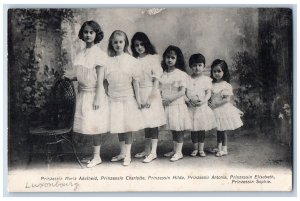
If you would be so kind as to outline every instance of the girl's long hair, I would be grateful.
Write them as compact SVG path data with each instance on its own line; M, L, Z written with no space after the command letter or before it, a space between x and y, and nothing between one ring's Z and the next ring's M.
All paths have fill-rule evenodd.
M136 32L138 33L135 33L131 40L131 48L133 56L137 58L139 55L135 48L135 46L134 42L137 40L143 42L145 48L145 52L146 54L150 54L152 55L157 54L155 47L153 46L148 37L145 33L141 32Z
M213 76L213 70L216 66L220 66L224 74L223 75L222 79L227 82L229 83L230 81L230 75L227 63L223 60L219 59L215 59L211 65L211 73L210 77L214 80L211 82L215 82L217 81Z
M124 52L130 54L128 50L129 45L129 41L127 36L126 33L120 30L115 30L111 35L109 39L109 42L107 50L109 56L111 57L116 56L116 53L112 45L112 42L113 40L116 36L117 35L123 36L125 41Z
M165 51L164 51L163 55L163 59L161 63L163 70L164 71L166 71L168 67L165 62L165 59L167 55L168 54L173 51L176 53L177 57L175 65L176 68L185 72L186 71L185 68L185 63L183 54L179 47L171 45L170 46L169 45Z
M78 35L79 39L83 40L83 31L86 26L90 26L93 30L94 32L95 30L96 36L94 42L96 44L98 43L103 39L104 35L103 31L101 29L100 25L96 22L92 20L90 21L88 21L84 22L80 29L79 33Z

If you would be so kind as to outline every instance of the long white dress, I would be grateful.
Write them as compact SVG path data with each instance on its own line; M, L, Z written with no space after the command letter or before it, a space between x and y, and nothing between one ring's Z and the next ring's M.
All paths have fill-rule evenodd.
M165 127L167 129L175 131L181 131L190 130L192 126L191 124L191 120L187 106L185 103L184 96L181 97L175 100L169 105L164 107L167 123ZM174 69L174 71L167 73L169 72L164 72L161 78L161 83L162 99L164 99L164 96L168 96L171 94L177 93L178 92L180 87L182 87L186 88L188 84L189 80L189 76L184 72L180 70L176 69Z
M192 131L198 131L203 130L205 131L210 130L216 127L216 123L214 114L212 110L208 105L207 102L198 107L194 107L192 106L188 107L189 109L190 114L192 123ZM208 90L211 90L212 86L212 79L206 76L202 75L203 76L192 78L190 79L190 83L188 87L188 92L187 94L189 99L198 100L204 100L206 93L204 93Z
M217 130L220 131L230 130L234 130L242 126L244 124L243 123L240 117L242 113L239 109L232 105L232 103L228 102L229 103L225 103L225 104L213 109L213 113L214 112L217 125ZM218 83L213 83L212 90L212 96L211 98L213 103L220 100L225 96L229 96L233 95L233 90L231 85L225 81L222 81Z
M78 93L76 99L76 108L74 120L74 126L73 130L78 133L90 135L107 133L109 130L108 123L109 112L108 101L107 96L104 89L100 95L100 107L97 111L93 109L93 102L95 97L97 77L96 70L96 66L102 66L101 68L107 65L107 57L106 53L101 50L96 44L90 48L85 48L78 53L73 64L76 70L76 75L78 82Z
M108 91L110 114L110 123L109 127L111 133L122 133L140 130L145 128L142 114L138 106L135 96L133 88L133 80L139 80L140 76L140 70L137 65L137 60L133 57L126 53L119 56L111 57L110 56L108 64L104 71L105 71L104 76L108 83Z
M159 57L156 55L152 55L148 54L148 55L142 58L138 58L138 66L141 70L141 77L139 81L140 87L140 95L142 104L146 104L146 102L151 94L153 87L153 77L159 80L163 73L162 68L160 64ZM166 124L166 119L162 102L161 95L159 89L157 89L152 99L150 108L144 108L141 110L142 112L146 128L152 128L161 126Z

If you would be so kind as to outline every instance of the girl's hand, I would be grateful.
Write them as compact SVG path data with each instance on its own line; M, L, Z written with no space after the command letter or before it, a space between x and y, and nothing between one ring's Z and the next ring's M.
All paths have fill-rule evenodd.
M192 103L190 101L186 101L187 106L190 107L194 107Z
M211 107L213 109L216 107L214 103L211 101L208 102L209 107Z
M100 107L100 98L97 96L95 96L93 103L93 110L98 110Z
M140 103L138 103L138 109L142 109L143 107L144 106Z
M171 103L171 101L167 99L164 99L163 101L163 105L166 106L170 105Z
M77 77L76 79L76 76L72 75L72 73L68 71L64 68L63 67L61 78L63 79L67 78L71 80L72 81L76 81Z
M152 107L151 106L152 101L153 97L154 96L150 95L147 100L145 104L143 104L143 107L148 108Z
M151 105L148 101L142 106L145 108L150 108L151 106Z
M140 100L137 98L136 101L137 101L138 109L142 109L143 107L143 106Z
M196 107L199 107L205 103L205 101L199 100L195 101L197 102L193 102Z
M200 107L202 105L201 102L195 102L193 103L194 107Z

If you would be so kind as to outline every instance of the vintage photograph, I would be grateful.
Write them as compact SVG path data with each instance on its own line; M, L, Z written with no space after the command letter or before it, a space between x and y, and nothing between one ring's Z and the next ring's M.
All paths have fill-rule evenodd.
M15 8L7 10L8 92L8 192L224 192L229 191L246 192L291 192L293 188L293 86L293 28L293 10L291 6L273 7L215 7L102 8Z

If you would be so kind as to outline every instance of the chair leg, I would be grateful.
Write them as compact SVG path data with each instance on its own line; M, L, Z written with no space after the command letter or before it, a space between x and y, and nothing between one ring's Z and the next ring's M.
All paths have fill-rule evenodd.
M81 167L82 169L83 167L83 166L80 160L79 159L78 154L77 156L76 150L74 144L73 138L71 135L71 140L67 139L64 135L63 137L68 144L72 147L73 153L75 156L78 163Z
M29 165L32 161L33 147L33 141L31 140L33 140L31 136L31 134L28 138L29 151L29 155L27 163L27 166L29 166Z
M58 155L61 162L64 162L64 158L62 154L63 152L62 143L58 143L57 146L57 155Z
M46 144L46 163L48 167L49 168L51 160L52 160L51 155L50 149L50 145L48 144Z
M76 150L74 145L72 142L71 147L72 145L73 152L79 165L81 166L82 169L83 167L83 166L76 152Z

